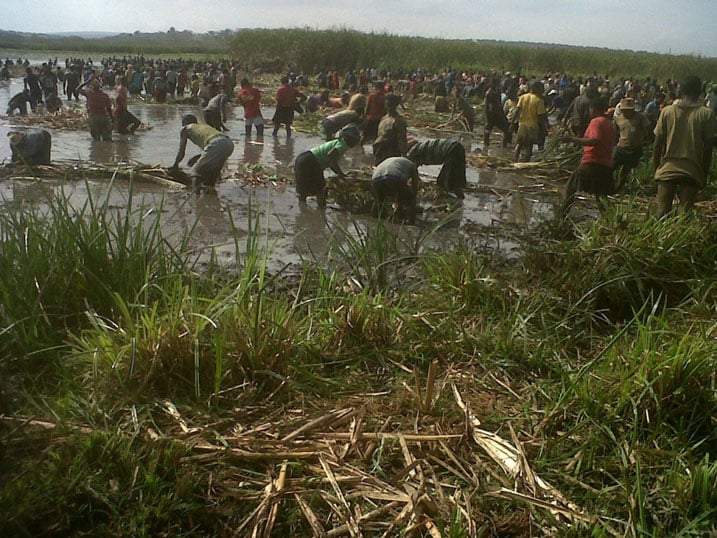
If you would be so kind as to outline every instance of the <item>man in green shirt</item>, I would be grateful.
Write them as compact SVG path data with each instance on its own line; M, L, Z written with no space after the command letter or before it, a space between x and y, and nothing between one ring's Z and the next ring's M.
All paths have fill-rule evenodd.
M613 169L617 175L618 185L622 185L632 170L638 166L642 155L645 138L651 127L648 117L635 109L635 103L633 98L623 98L620 102L619 113L615 113L613 120L619 137L613 156Z
M339 133L339 137L324 143L298 155L294 165L296 189L300 204L305 206L307 196L316 196L318 207L322 209L326 207L327 190L324 169L329 168L341 177L346 177L339 165L339 161L348 148L356 146L361 138L359 128L354 122L342 128Z
M659 219L671 212L673 200L676 193L680 202L679 213L683 214L691 210L697 198L697 193L705 187L711 164L714 139L717 129L715 117L712 111L699 102L701 82L697 76L687 76L680 85L681 99L663 109L659 117L654 131L655 135L653 158L656 167L655 178L657 182L657 215Z

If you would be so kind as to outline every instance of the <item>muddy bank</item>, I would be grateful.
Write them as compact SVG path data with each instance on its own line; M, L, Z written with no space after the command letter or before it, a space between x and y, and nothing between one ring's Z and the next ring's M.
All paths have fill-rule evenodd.
M303 259L325 256L335 230L363 229L375 221L364 214L351 214L334 202L325 212L316 210L312 200L304 210L299 207L294 191L292 166L295 156L322 141L314 132L295 131L293 138L264 136L263 140L245 139L241 108L234 108L226 123L236 148L215 195L193 196L181 187L147 183L134 184L132 192L134 206L142 204L161 211L165 233L178 236L192 228L192 243L199 250L215 249L220 258L232 263L236 244L242 245L247 232L258 229L267 246L270 266L274 268L300 264ZM443 248L461 241L499 249L510 256L518 249L512 229L529 227L553 215L559 188L520 174L487 168L469 167L466 199L461 202L436 197L430 187L420 201L424 211L416 229L396 232L414 235L435 230L427 244L432 247ZM133 135L113 134L113 142L92 141L87 131L49 128L53 138L52 158L58 162L80 161L111 165L115 163L139 163L166 167L172 164L178 147L182 115L201 112L199 106L184 104L152 104L134 99L129 108L149 128ZM89 196L96 198L107 196L107 179L67 182L46 179L34 180L26 178L0 180L0 193L3 205L36 204L60 191L75 203L83 204ZM372 161L371 146L350 149L341 165L358 181L369 181ZM419 137L453 136L461 140L469 156L484 151L476 141L479 137L454 132L440 133L410 129L410 119L408 128ZM0 162L9 161L10 151L5 136L18 121L14 116L0 119ZM109 194L112 206L121 207L128 204L129 182L117 180ZM0 111L5 112L9 98L22 89L22 79L15 78L0 87ZM428 187L434 184L439 166L424 166L419 170ZM64 105L79 116L84 110L84 100ZM265 96L272 95L275 87L267 85L261 88ZM489 153L500 156L499 139ZM272 118L273 108L266 107L263 111L265 118ZM188 148L187 158L193 155L194 148ZM479 125L475 133L483 133Z

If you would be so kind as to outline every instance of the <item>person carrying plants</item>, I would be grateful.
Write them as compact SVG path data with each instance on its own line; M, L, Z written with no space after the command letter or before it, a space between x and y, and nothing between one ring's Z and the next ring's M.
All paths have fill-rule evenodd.
M209 125L197 123L197 117L192 114L187 114L182 119L182 128L180 132L180 146L173 165L169 171L175 173L179 171L179 164L185 156L187 141L189 140L202 149L201 153L189 160L188 164L193 165L191 173L193 191L198 192L203 185L212 190L216 182L220 177L223 166L233 152L234 146L230 138Z
M564 136L563 140L582 145L584 149L580 164L573 173L567 186L562 208L562 214L566 217L575 199L575 193L581 191L594 194L597 201L602 206L602 198L615 193L615 186L613 174L613 153L616 138L615 129L612 121L604 115L608 104L605 99L599 97L590 101L590 110L592 118L582 138L571 135Z
M324 143L300 154L295 159L294 168L297 194L301 205L305 205L307 196L317 196L317 206L322 209L326 207L327 190L324 169L329 168L342 178L346 176L339 165L339 161L349 147L353 147L358 144L361 136L358 126L353 123L342 128L337 138Z
M682 98L674 103L663 108L654 130L655 138L652 158L656 168L654 179L657 183L657 217L662 218L670 213L675 195L679 198L679 214L684 214L692 209L699 191L705 187L712 160L712 152L717 132L716 120L713 111L699 102L702 81L696 76L686 76L680 85Z

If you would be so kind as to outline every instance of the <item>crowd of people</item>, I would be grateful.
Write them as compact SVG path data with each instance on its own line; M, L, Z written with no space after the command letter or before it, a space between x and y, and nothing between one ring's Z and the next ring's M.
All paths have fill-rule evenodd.
M325 141L295 159L296 189L301 202L314 195L322 208L326 202L325 168L343 176L338 160L350 146L371 144L376 172L372 175L378 214L389 206L413 220L418 179L416 167L425 164L442 164L437 186L460 199L465 187L465 151L459 142L450 138L418 141L408 136L408 124L400 109L421 93L433 96L436 112L450 112L450 121L469 133L475 130L477 108L472 103L480 103L484 113L483 152L488 152L494 132L499 131L503 148L511 148L514 161L530 161L536 148L543 149L551 129L563 142L583 145L583 156L568 184L562 211L567 213L578 190L595 194L600 202L618 190L641 160L645 145L654 141L653 157L658 185L658 215L668 214L677 195L682 211L690 208L708 176L715 134L717 85L708 85L693 76L682 81L624 78L613 81L597 74L579 79L560 72L530 77L513 72L458 72L450 67L437 74L370 69L348 70L342 77L336 69L318 69L314 79L320 93L310 94L311 78L290 67L276 90L272 137L278 136L282 125L290 138L295 112L325 110L321 125ZM202 107L202 124L194 114L183 117L180 147L173 169L182 161L188 140L203 149L192 169L193 187L213 186L233 149L226 125L227 111L235 103L243 108L246 139L263 137L265 121L261 108L262 92L249 81L249 68L234 61L200 62L181 58L168 60L124 56L102 59L96 66L91 59L67 58L61 66L55 58L36 68L24 64L23 91L9 99L8 114L35 111L41 106L51 113L61 108L60 90L68 101L85 97L91 137L111 141L112 131L132 134L142 123L127 109L130 99L151 96L157 104L186 97ZM116 88L114 103L103 89ZM8 58L3 67L15 64Z

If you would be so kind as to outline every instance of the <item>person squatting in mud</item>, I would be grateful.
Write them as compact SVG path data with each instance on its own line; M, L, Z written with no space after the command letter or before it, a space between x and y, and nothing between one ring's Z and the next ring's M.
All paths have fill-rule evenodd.
M405 157L389 157L375 167L372 176L372 188L374 196L374 204L372 212L374 216L379 218L396 217L408 224L414 224L417 210L416 203L417 192L420 181L416 165L413 161Z
M318 208L326 208L327 187L324 172L328 167L340 177L347 177L339 165L339 160L350 147L354 147L359 143L361 136L359 128L356 124L349 124L342 128L337 138L324 143L300 154L296 157L294 166L296 189L300 204L305 206L307 196L316 196Z
M32 105L32 103L29 90L26 89L16 94L9 100L6 115L12 115L16 109L20 115L27 115L28 112L27 107L28 102Z
M190 140L201 149L201 153L188 161L188 165L193 165L191 170L192 188L196 193L204 186L209 190L213 189L217 181L221 176L221 172L226 162L233 152L234 145L230 138L209 125L197 123L197 117L192 114L187 114L182 119L182 128L180 132L180 144L178 152L170 171L176 173L179 169L179 164L185 156L187 141Z
M26 132L12 131L8 132L8 138L11 150L11 162L31 166L51 164L51 135L47 130L33 129Z

